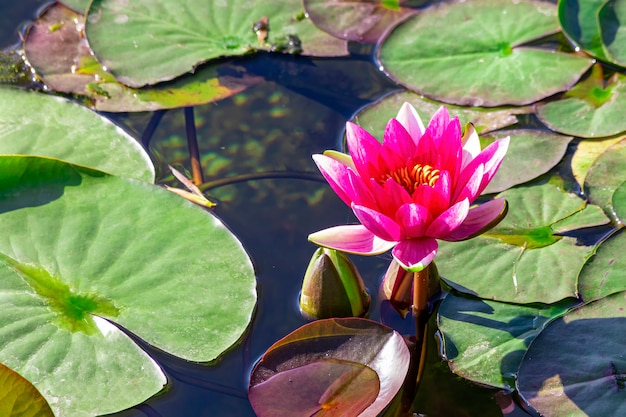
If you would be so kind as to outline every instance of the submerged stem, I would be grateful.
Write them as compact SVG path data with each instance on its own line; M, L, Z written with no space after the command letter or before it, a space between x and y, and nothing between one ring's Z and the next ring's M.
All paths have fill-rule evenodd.
M258 172L243 174L212 180L198 185L199 189L204 192L208 190L227 185L231 185L237 183L255 180L270 179L282 178L287 179L299 179L325 183L325 179L318 173L298 171L266 171L264 172Z
M185 107L185 119L186 131L192 174L192 180L195 185L201 185L204 181L203 174L199 156L199 149L197 139L194 112L194 107Z

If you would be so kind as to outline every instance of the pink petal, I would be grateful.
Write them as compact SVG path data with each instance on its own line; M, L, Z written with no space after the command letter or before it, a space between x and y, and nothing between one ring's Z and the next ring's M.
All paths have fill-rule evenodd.
M369 184L369 188L372 195L380 212L384 213L390 217L393 217L400 206L412 202L411 197L406 190L392 179L388 179L383 185L378 184L375 180L371 179ZM367 206L373 208L375 206Z
M510 137L506 137L498 140L493 143L489 146L496 144L497 148L493 155L485 164L485 175L483 176L483 180L479 189L479 195L485 189L491 180L495 175L503 160L506 155L510 141Z
M421 186L414 191L412 198L413 202L427 207L432 216L436 217L448 208L450 205L449 195L443 195L437 187Z
M322 174L333 190L346 204L350 206L353 200L354 194L353 186L348 173L350 169L336 160L324 155L317 154L313 155L313 159Z
M506 138L500 139L492 143L488 146L464 168L460 175L457 183L457 187L464 187L472 176L479 165L484 164L484 173L478 191L479 195L484 190L495 174L508 150L509 139L507 136Z
M388 242L381 239L373 234L362 225L343 225L322 230L309 235L308 240L318 245L350 253L365 255L377 255L386 252L394 246L396 242Z
M452 183L450 175L447 171L441 171L439 179L437 180L432 188L437 194L441 196L443 208L440 210L443 210L450 205L452 190Z
M416 145L423 134L425 130L423 123L417 112L413 106L406 102L402 106L398 113L396 118L404 127L410 135Z
M461 127L458 118L454 117L451 121L440 138L437 144L438 154L437 168L447 170L450 174L454 182L461 170L462 158Z
M345 190L347 195L351 198L354 204L361 205L372 208L377 209L378 206L376 201L370 190L361 178L355 172L350 169L347 170L348 182L351 186Z
M427 208L418 204L412 203L402 205L398 210L396 214L396 219L402 230L402 238L415 238L424 236L426 230L433 218Z
M479 155L481 151L481 147L479 137L473 125L471 124L467 124L463 137L462 136L463 150L462 169L464 169L475 157Z
M434 258L438 249L438 244L436 240L432 238L417 238L415 239L402 240L398 243L393 250L392 253L394 257L403 268L412 272L419 272L428 266Z
M423 136L421 137L417 147L416 156L417 157L416 162L423 165L433 165L437 159L437 150L433 138L427 130Z
M450 117L448 112L445 106L441 106L433 115L424 133L429 135L436 140L441 137L442 137L447 127L450 122Z
M455 202L460 201L467 198L471 203L478 197L480 189L484 176L484 165L480 164L477 168L464 186L460 187L455 190L456 193L452 200Z
M444 239L448 241L457 241L471 238L483 233L493 227L505 217L508 210L508 206L506 200L502 198L498 198L471 208L464 222L452 232Z
M406 162L406 160L414 155L416 150L416 145L412 138L407 131L399 121L395 119L390 119L385 129L383 145L388 148L401 157L402 162Z
M346 125L346 131L347 145L355 166L361 177L366 178L372 177L372 171L379 172L380 168L377 163L379 161L382 145L368 132L354 123L348 122Z
M398 241L401 236L401 228L394 220L384 214L370 208L353 204L352 205L352 210L363 226L382 239L388 241Z
M469 201L465 199L450 207L436 218L435 218L426 231L426 235L436 238L442 239L446 238L449 234L462 224L468 215L469 209Z

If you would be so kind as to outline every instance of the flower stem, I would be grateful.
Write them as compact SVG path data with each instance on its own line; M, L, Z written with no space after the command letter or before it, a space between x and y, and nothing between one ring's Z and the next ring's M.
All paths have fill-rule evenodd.
M427 340L426 335L428 329L427 326L429 318L429 309L428 305L429 297L429 271L430 267L427 267L420 272L414 273L413 286L413 314L415 321L416 331L415 335L416 339L416 353L415 357L419 360L419 365L416 377L416 389L419 384L423 373L426 351Z
M202 169L199 157L199 151L196 132L194 113L194 107L185 107L184 111L185 113L185 120L187 139L190 159L193 183L197 186L203 183L204 181Z

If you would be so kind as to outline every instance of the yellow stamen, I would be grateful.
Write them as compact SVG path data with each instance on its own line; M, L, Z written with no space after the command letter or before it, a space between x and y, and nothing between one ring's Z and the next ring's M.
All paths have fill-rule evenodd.
M380 177L379 183L383 183L390 178L403 187L411 194L420 186L425 185L433 187L440 176L440 171L429 165L416 164L411 170L409 167L402 167L392 172L386 173Z

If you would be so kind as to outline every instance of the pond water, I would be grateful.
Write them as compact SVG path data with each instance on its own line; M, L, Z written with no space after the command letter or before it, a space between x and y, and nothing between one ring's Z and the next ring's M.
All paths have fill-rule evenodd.
M142 344L167 373L169 383L164 392L131 409L115 414L119 416L255 416L247 398L248 376L255 362L271 344L307 322L299 314L297 301L304 271L315 247L307 241L307 234L333 225L354 222L353 214L334 194L318 173L310 155L328 149L341 148L345 122L362 107L399 88L378 71L367 48L353 46L353 54L348 58L326 59L260 54L241 61L248 71L265 79L260 84L229 99L196 107L194 112L201 157L206 181L257 173L261 178L221 185L210 190L209 195L218 203L215 212L243 243L255 265L259 296L255 318L241 343L211 365L188 363ZM433 355L428 372L436 375L438 398L424 398L424 412L431 417L451 415L438 406L454 396L468 402L465 411L458 415L481 416L502 415L492 398L495 391L476 387L453 376L445 364ZM189 169L184 112L180 109L166 112L150 142L149 148L156 164L159 182L171 181L166 164L182 166ZM37 0L15 2L2 0L0 4L0 47L10 47L19 41L18 31L28 20L33 19L44 2ZM392 256L387 254L375 258L353 257L373 298L369 317L377 321L382 317L376 295L381 278ZM140 137L152 117L150 113L108 115ZM389 324L405 333L413 332L413 322L385 315ZM262 178L267 171L293 171L292 178ZM506 416L529 415L517 407ZM434 336L429 347L431 353L438 351Z

